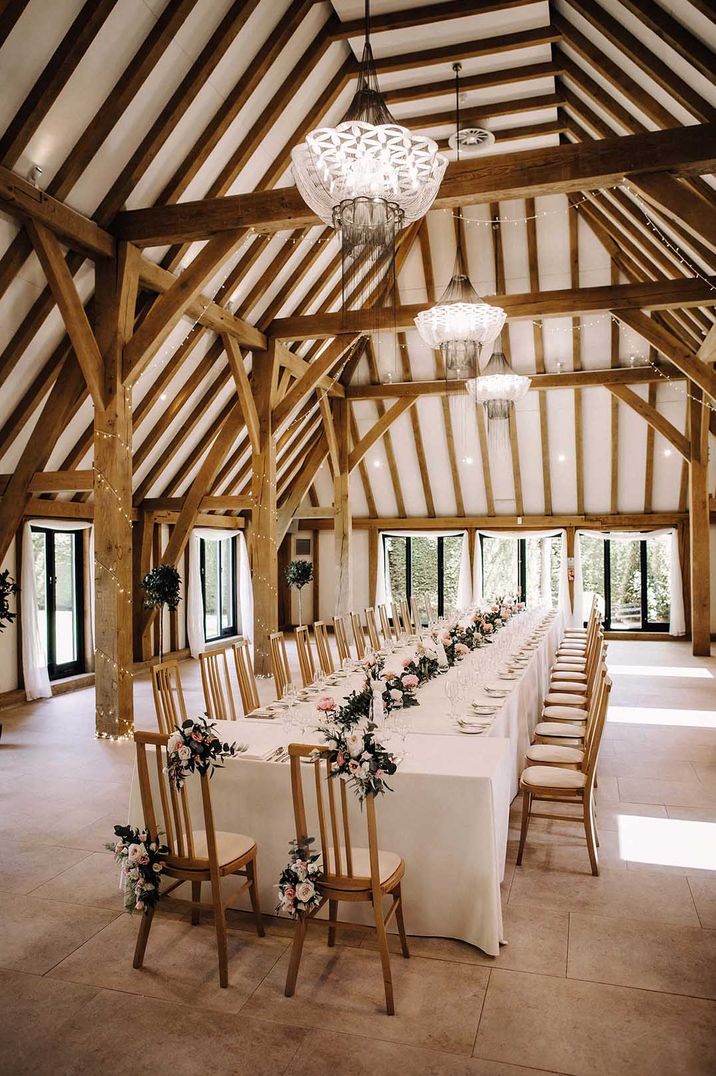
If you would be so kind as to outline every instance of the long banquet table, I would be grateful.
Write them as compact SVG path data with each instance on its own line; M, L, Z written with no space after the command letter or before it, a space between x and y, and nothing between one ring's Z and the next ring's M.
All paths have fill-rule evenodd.
M377 802L380 847L401 854L407 863L403 891L407 932L417 935L456 938L475 945L489 955L497 955L503 938L500 882L504 873L510 802L516 793L519 769L539 711L562 624L555 617L486 734L461 737L448 717L442 676L418 689L419 705L404 711L410 727L406 742L406 757L390 782L393 790ZM277 900L276 880L287 860L288 842L295 834L288 764L265 761L260 757L293 737L282 719L217 722L217 734L223 739L248 744L248 754L227 761L225 768L215 772L211 786L216 829L250 834L258 844L258 871L262 909L272 914ZM130 824L143 823L136 770L130 798ZM370 908L365 905L345 905L340 916L370 922ZM195 826L202 826L197 782L188 782ZM357 801L352 799L354 836L365 823ZM351 680L328 690L337 697L350 690Z

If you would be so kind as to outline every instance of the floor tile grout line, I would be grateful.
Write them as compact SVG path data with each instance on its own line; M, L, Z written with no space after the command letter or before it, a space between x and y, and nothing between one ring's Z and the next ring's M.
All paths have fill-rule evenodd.
M483 995L478 1016L477 1023L471 1049L471 1056L474 1056L474 1053L476 1045L483 1013L491 980L492 972L493 968L488 968L488 978Z

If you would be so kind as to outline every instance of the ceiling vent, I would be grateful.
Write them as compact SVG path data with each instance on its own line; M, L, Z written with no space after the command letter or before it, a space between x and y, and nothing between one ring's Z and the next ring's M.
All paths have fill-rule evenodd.
M477 127L461 128L450 136L448 142L451 149L456 150L459 144L461 158L479 154L495 143L495 135L486 129Z

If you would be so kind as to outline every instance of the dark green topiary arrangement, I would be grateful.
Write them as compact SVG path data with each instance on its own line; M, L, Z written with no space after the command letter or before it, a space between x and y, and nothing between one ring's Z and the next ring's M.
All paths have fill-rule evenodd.
M175 566L168 564L161 564L156 566L144 576L140 584L141 588L144 592L144 608L155 608L159 610L159 660L163 659L163 607L167 607L172 611L176 610L180 601L181 576Z
M285 578L289 587L297 589L298 593L299 609L299 627L302 623L301 589L306 585L313 580L313 566L311 561L298 559L290 562L286 570Z

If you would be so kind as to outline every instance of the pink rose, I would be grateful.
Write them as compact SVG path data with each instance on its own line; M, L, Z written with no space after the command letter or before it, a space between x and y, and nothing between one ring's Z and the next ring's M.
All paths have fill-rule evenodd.
M451 641L451 635L448 630L444 630L440 632L439 638L443 643Z
M145 905L143 901L137 901L135 905L135 909L138 911L143 911L145 907Z
M484 632L488 634L492 632L493 632L494 629L492 624L488 622L484 624Z
M392 670L384 670L383 676L385 680L397 679L397 673Z
M333 697L327 695L322 697L318 700L317 707L318 710L326 712L332 711L336 709L336 703Z
M409 658L405 658L402 663L402 665L403 669L407 668L411 665L412 661L413 660Z
M496 605L491 606L491 612L497 612L498 610L498 606Z
M501 614L501 619L506 622L509 618L510 613L506 610L503 610Z
M344 765L345 761L345 756L343 752L338 752L336 759L336 765L340 767Z
M455 649L455 653L463 656L469 653L469 648L465 644L461 643L456 643Z
M381 779L385 776L385 772L384 770L379 768L375 772L374 777L377 779Z
M289 900L293 900L295 897L295 888L292 886L288 886L284 892L284 900L288 901Z
M418 677L414 674L407 674L402 677L402 684L407 690L411 690L415 688L419 685L419 681Z

